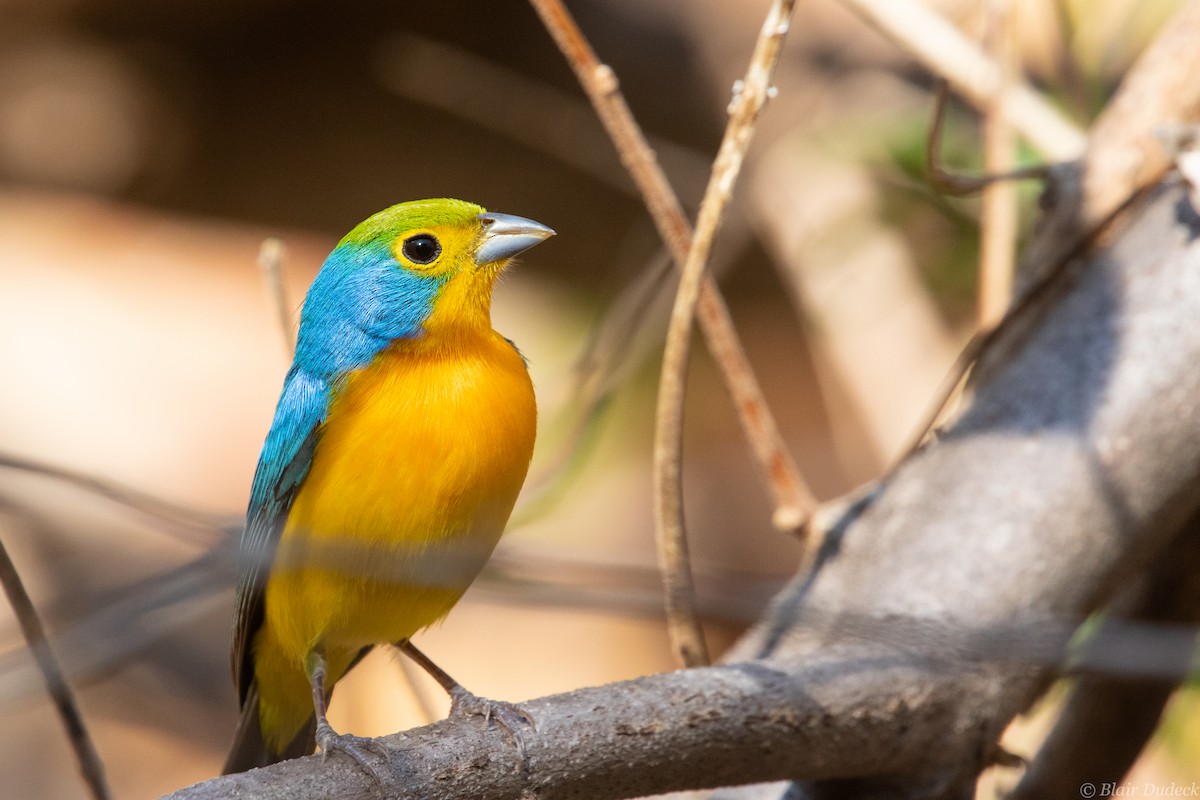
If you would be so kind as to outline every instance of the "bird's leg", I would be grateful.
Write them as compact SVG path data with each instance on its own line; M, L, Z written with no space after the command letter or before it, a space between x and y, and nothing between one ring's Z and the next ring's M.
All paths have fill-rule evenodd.
M450 716L482 716L488 723L494 718L507 733L516 747L520 758L524 761L526 748L521 730L526 726L536 729L536 723L532 716L523 709L511 703L492 700L474 695L438 666L408 640L401 640L394 645L425 671L448 693L451 699Z
M325 657L319 650L313 650L306 660L306 669L312 690L313 705L316 721L315 739L324 760L331 750L338 750L350 757L371 777L382 796L387 797L382 777L369 762L363 752L364 749L371 750L384 758L385 762L389 759L389 753L386 747L376 739L337 733L328 722L326 714L327 706L325 684L327 676L327 666Z

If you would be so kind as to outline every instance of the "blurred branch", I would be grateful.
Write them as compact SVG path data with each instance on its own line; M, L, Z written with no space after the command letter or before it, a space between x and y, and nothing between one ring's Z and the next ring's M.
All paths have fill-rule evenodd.
M184 565L154 576L129 589L121 598L93 610L86 617L59 631L54 640L66 674L78 683L84 683L129 660L132 656L171 634L195 624L197 619L212 611L214 604L228 605L221 593L232 585L236 576L232 559L225 549L219 548ZM0 708L8 707L27 698L35 676L30 675L23 651L14 651L0 656Z
M981 331L994 327L1005 313L1011 296L1018 229L1018 199L1015 186L1010 182L992 182L983 189L980 213L980 251L977 323ZM984 46L999 67L1000 79L984 107L983 116L984 171L986 175L1004 174L1012 170L1015 146L1012 129L1002 112L1002 99L1007 88L1013 82L1017 68L1015 44L1013 0L986 0Z
M978 108L985 108L1003 83L1002 69L984 54L978 46L934 10L916 0L842 0L843 4L856 12L902 49L935 74L943 78ZM1038 94L1022 83L1014 81L1001 92L998 106L1003 115L1020 134L1052 161L1065 161L1077 158L1086 146L1086 136Z
M277 317L286 352L289 359L293 356L295 348L295 335L292 317L292 309L288 301L283 274L286 251L284 243L279 238L269 237L262 242L258 258L258 263L263 273L269 295Z
M1052 165L1036 165L1015 169L986 170L984 175L966 175L951 171L941 165L940 156L949 84L940 79L935 83L934 96L934 105L929 136L926 141L925 166L927 180L936 191L953 196L967 196L980 193L995 185L1026 179L1046 180L1052 177L1056 168Z
M688 363L695 311L714 238L728 204L757 121L772 92L771 81L790 22L794 0L775 0L768 10L744 79L737 87L730 109L730 117L700 208L696 227L678 288L666 339L657 402L654 456L654 480L657 542L664 579L669 630L675 653L684 666L697 666L708 662L707 650L696 614L683 507L682 470L682 434Z
M84 685L127 662L153 644L187 628L228 601L222 594L232 585L237 573L236 555L229 540L201 556L124 588L118 598L90 605L87 614L62 626L53 639L65 673L77 685ZM475 602L525 607L594 611L646 619L663 620L661 580L653 564L602 563L570 553L548 554L544 547L524 549L502 544L472 588ZM782 583L778 576L732 571L716 565L700 564L697 571L705 586L698 599L701 619L743 626L755 620ZM0 710L25 702L43 680L24 651L18 649L0 655ZM356 571L378 567L377 562L364 566L355 553L333 547L322 556L339 568ZM28 526L40 523L25 509L10 509ZM56 530L38 525L34 532L44 539L55 534ZM382 577L395 574L400 581L412 576L384 572Z
M187 543L209 547L226 535L225 525L229 520L223 516L204 513L111 481L14 455L0 452L0 467L55 480L83 490L155 519L166 525L165 533Z
M826 149L803 147L790 136L766 149L748 179L754 204L752 216L806 326L806 341L833 445L845 454L853 470L877 474L890 463L905 444L914 421L928 408L929 398L962 345L963 335L950 327L933 298L911 239L893 220L887 192L881 192L876 169L830 156Z
M571 387L559 413L559 419L565 422L566 432L548 445L543 437L537 471L527 479L508 527L511 531L545 510L549 504L562 497L566 486L587 454L587 445L598 428L605 409L615 390L635 365L643 363L650 353L648 346L635 347L640 334L647 330L649 321L657 317L654 307L666 299L671 269L669 254L660 249L633 280L625 282L615 300L610 303L592 329L591 334L573 371Z
M1147 637L1138 642L1120 637L1130 619L1166 623L1200 623L1200 517L1194 517L1182 527L1171 546L1165 550L1149 573L1126 595L1085 645L1084 660L1099 654L1120 662L1135 654L1150 658L1168 668L1163 676L1129 677L1099 669L1080 677L1055 726L1009 798L1013 800L1074 796L1082 785L1119 784L1158 725L1162 711L1182 677L1196 664L1200 639L1155 641Z
M104 767L89 734L77 701L68 681L48 641L39 615L2 540L0 540L0 582L13 609L27 644L45 681L46 688L51 697L77 759L85 783L92 797L98 800L109 800L111 794L106 781Z
M578 97L540 80L527 76L499 62L426 36L398 33L387 39L377 52L376 64L381 84L401 96L451 114L540 153L544 153L610 187L633 195L638 191L626 173L614 168L613 155L593 108ZM649 136L655 152L682 184L683 196L699 195L711 161L694 148L660 137Z
M622 161L639 188L653 220L678 267L682 270L691 246L692 231L680 203L624 99L612 68L600 62L584 35L560 0L529 0L568 61L616 147ZM774 525L785 530L798 530L811 510L811 495L786 447L735 331L729 313L717 285L709 276L703 282L697 307L697 315L709 349L723 377L764 482L772 494L775 506Z
M1159 139L1165 127L1193 125L1200 122L1200 81L1194 80L1200 69L1200 0L1190 0L1166 25L1122 80L1120 87L1092 127L1084 160L1073 181L1060 181L1050 199L1049 209L1022 258L1021 283L1027 287L1069 256L1086 241L1135 194L1161 180L1173 164L1175 154Z
M1176 154L1161 142L1165 129L1200 123L1200 86L1187 78L1200 69L1200 49L1194 46L1200 38L1200 0L1191 0L1163 29L1128 74L1091 131L1087 151L1079 164L1053 166L1047 208L1022 258L1018 272L1020 283L1012 308L994 329L975 335L961 353L931 413L912 445L913 449L923 441L970 370L989 366L979 362L982 355L1003 365L1004 350L991 345L1002 337L1020 342L1020 330L1037 323L1041 312L1068 277L1065 267L1086 248L1137 195L1164 177ZM939 94L927 157L932 160L940 141L943 94Z

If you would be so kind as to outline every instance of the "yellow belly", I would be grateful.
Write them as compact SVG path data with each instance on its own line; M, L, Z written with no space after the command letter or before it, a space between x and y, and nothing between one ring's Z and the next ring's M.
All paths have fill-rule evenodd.
M405 639L446 614L477 575L501 535L526 474L534 443L536 415L532 385L518 352L498 335L490 331L445 349L399 342L379 355L371 365L349 376L334 400L307 475L289 513L266 589L264 622L254 644L264 732L281 747L312 713L303 660L318 647L328 659L331 685L363 646Z

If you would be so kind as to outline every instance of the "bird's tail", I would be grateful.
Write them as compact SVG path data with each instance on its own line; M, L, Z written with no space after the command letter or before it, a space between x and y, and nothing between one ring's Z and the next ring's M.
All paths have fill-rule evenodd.
M311 717L294 739L280 752L273 751L265 742L259 720L259 699L257 683L253 682L246 694L232 744L221 774L237 773L287 760L312 754L315 748L315 718Z

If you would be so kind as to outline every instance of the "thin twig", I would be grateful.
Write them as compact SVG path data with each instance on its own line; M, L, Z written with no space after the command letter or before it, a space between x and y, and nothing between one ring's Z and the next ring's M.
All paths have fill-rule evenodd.
M926 179L935 190L944 194L960 197L978 194L994 184L1023 180L1047 180L1054 170L1054 165L1040 164L977 175L966 175L948 170L940 163L940 156L948 93L948 83L939 79L934 86L934 104L930 132L926 142L925 159Z
M928 69L949 81L957 91L978 107L984 107L1002 80L1000 69L974 43L934 10L914 0L842 0L843 4L855 11ZM1000 108L1004 116L1020 134L1052 161L1064 161L1076 158L1083 152L1087 140L1083 132L1028 86L1015 81L1001 93Z
M287 356L291 359L295 349L295 333L283 275L283 268L286 255L286 249L281 239L270 237L262 242L257 261L262 270L272 304L276 313Z
M434 40L424 31L420 34L397 33L380 47L376 65L381 85L409 100L427 105L557 160L622 193L637 195L637 189L627 174L613 169L612 154L605 149L607 134L596 128L596 112L585 99L460 47ZM653 134L649 139L686 197L701 192L710 167L710 157L696 149Z
M72 486L153 518L164 524L164 532L189 544L210 547L226 535L226 527L230 520L223 515L205 513L111 481L0 451L0 467L43 477Z
M619 156L641 192L652 219L678 267L682 271L691 245L692 231L676 195L624 99L613 71L599 59L561 0L529 0L558 46L566 57L618 151ZM786 447L739 340L723 298L712 277L704 277L696 313L708 347L722 375L766 486L771 491L775 508L773 520L777 528L799 531L814 506L812 495Z
M98 800L108 800L112 796L107 784L103 764L89 735L75 696L49 644L40 618L2 541L0 541L0 581L13 609L25 639L44 679L46 686L66 730L68 738L76 755L83 778L92 796Z
M1190 0L1166 25L1128 74L1092 129L1089 145L1079 169L1082 177L1057 181L1060 198L1046 215L1022 257L1021 280L1011 309L996 327L975 335L962 351L935 402L934 411L898 464L919 447L967 372L995 345L1004 329L1030 324L1034 312L1067 274L1066 266L1090 245L1133 199L1162 177L1173 161L1169 148L1164 148L1160 137L1164 125L1189 125L1200 119L1200 87L1190 79L1200 62L1200 51L1194 46L1200 29L1200 0ZM940 133L937 122L941 112L936 113L930 148L935 147L934 136Z
M647 346L635 347L639 332L644 330L651 308L666 298L671 265L669 254L661 248L636 278L627 283L596 324L577 364L561 417L567 429L549 449L542 448L543 458L538 470L527 479L508 526L510 530L547 511L551 505L561 499L564 491L585 458L614 391L621 383L621 375L650 354Z
M1122 80L1120 87L1091 128L1088 145L1076 184L1060 186L1050 210L1039 222L1039 228L1022 255L1018 291L1040 278L1043 271L1070 257L1094 231L1120 210L1130 197L1161 180L1174 165L1175 154L1160 138L1163 128L1200 123L1200 83L1194 77L1200 70L1200 0L1190 0L1176 12Z
M685 666L697 666L708 662L702 629L696 616L694 592L687 546L681 475L683 413L694 316L714 236L727 207L758 118L769 97L772 77L791 18L794 0L775 0L769 9L744 80L737 85L730 107L730 118L699 211L695 233L679 285L666 338L657 404L654 461L656 528L660 562L664 578L669 629L676 653Z
M393 660L398 666L402 674L406 688L417 706L421 725L426 725L438 720L440 715L436 712L431 699L421 683L422 674L410 660L401 655Z
M1007 310L1012 291L1016 241L1018 232L1018 213L1016 187L1010 182L993 182L984 188L981 199L980 222L980 255L977 319L980 329L986 330L994 326ZM1013 6L1011 0L988 0L985 4L985 46L999 66L1001 79L985 105L983 119L984 169L986 175L1000 174L1011 170L1015 143L1011 127L1002 114L1002 100L1004 93L1013 80L1016 66L1013 27Z

